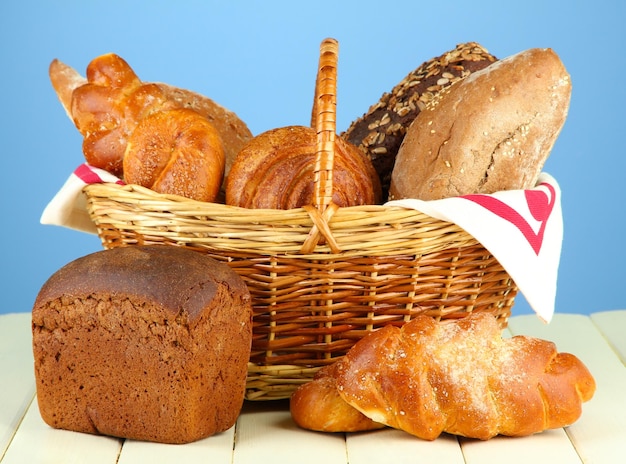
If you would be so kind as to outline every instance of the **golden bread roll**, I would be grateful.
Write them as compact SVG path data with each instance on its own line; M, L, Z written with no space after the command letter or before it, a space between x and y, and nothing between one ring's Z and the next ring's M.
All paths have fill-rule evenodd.
M556 53L550 49L530 49L494 63L451 86L419 113L410 126L397 154L391 180L390 199L414 198L430 200L475 193L491 194L497 191L533 188L568 114L571 91L570 76Z
M94 166L102 168L119 176L123 176L123 159L128 139L143 118L156 112L182 108L193 110L210 122L218 132L224 153L224 171L228 171L236 155L252 135L246 124L234 113L201 94L164 83L145 83L140 80L129 65L120 57L114 54L106 54L95 58L87 66L87 77L83 77L74 69L59 60L53 60L49 68L50 80L65 111L85 138L83 148L86 160Z
M420 316L400 327L387 326L362 339L339 361L335 371L337 389L343 400L374 421L405 431L420 438L433 440L443 432L485 440L497 435L522 436L572 424L581 416L582 403L591 399L595 391L595 380L579 358L567 353L558 353L553 342L522 336L504 339L495 317L485 313L479 313L454 322L439 323L429 316Z
M217 198L222 181L224 169L224 153L219 133L207 119L190 109L183 108L156 112L144 117L129 136L123 160L124 179L127 183L141 185L157 192L179 195L201 201L212 202Z
M226 181L226 204L248 208L290 209L313 204L314 185L314 170L316 162L316 133L313 128L301 126L289 126L270 130L256 136L245 145L235 160ZM380 203L380 183L377 175L368 159L355 147L339 137L335 137L334 162L332 174L333 192L332 201L339 206L350 206Z
M299 387L290 398L290 413L294 421L299 427L310 430L326 432L354 432L378 429L386 427L382 424L376 423L351 406L342 399L337 390L334 370L338 364L334 363L320 369L316 374L313 380Z
M122 164L128 138L142 118L153 112L168 108L166 96L153 84L143 84L125 61L115 54L105 54L94 59L88 64L86 74L87 82L73 90L70 105L70 113L77 128L83 136L83 151L86 161L93 166L104 169L118 176L123 177Z

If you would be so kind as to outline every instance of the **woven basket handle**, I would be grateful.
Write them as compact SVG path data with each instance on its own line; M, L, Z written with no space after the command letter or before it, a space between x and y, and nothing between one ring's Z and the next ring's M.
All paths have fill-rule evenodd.
M334 253L339 253L340 249L333 236L328 223L333 214L337 211L338 207L332 200L333 188L333 171L336 130L336 102L337 80L338 46L337 39L327 38L320 44L320 55L315 87L315 93L312 112L311 125L316 133L316 157L314 169L314 179L313 204L303 206L313 220L313 226L302 246L301 253L311 253L322 239Z
M315 92L312 114L312 126L315 130L317 135L316 144L316 163L314 169L314 183L313 204L320 212L324 211L332 201L333 183L334 148L336 133L336 103L337 83L338 41L331 38L323 40L320 46L320 55L316 81Z

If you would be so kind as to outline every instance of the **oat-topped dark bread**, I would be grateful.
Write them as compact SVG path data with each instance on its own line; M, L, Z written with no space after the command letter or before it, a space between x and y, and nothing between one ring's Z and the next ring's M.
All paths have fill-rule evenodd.
M250 295L242 279L226 265L197 252L174 246L156 245L126 247L96 252L71 262L52 275L39 292L32 313L33 346L39 408L44 421L52 427L76 431L167 443L186 443L223 431L234 425L243 403L252 333Z
M386 200L396 155L408 128L417 115L435 97L437 93L464 78L473 72L485 68L497 59L478 43L469 42L460 45L449 51L424 63L410 73L388 93L384 93L378 102L370 107L366 114L353 122L341 136L361 149L371 160L380 177L383 191L383 198Z

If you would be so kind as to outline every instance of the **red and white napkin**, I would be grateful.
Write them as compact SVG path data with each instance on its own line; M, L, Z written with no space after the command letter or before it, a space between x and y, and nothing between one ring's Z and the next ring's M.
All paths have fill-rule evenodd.
M62 226L84 232L96 234L97 232L95 225L92 221L86 208L86 199L82 191L86 184L113 182L111 183L125 184L122 180L106 171L91 166L85 163L78 166L45 208L40 219L41 224Z
M423 201L414 199L396 200L386 204L419 210L432 217L457 224L481 243L500 263L515 282L531 307L543 321L550 322L554 312L558 270L562 245L563 227L560 189L555 179L546 173L542 173L534 189L501 191L490 195L476 194L431 201Z
M432 201L411 199L388 202L388 206L399 206L418 210L433 217L457 224L480 242L500 263L512 278L532 308L543 321L550 322L554 312L558 270L562 245L563 229L560 189L555 179L546 173L541 173L535 188L527 190L514 190L498 192L490 195L477 194ZM58 225L90 233L97 233L96 229L88 214L82 189L86 184L106 182L123 183L120 179L100 169L82 163L72 174L44 210L41 219L42 224Z

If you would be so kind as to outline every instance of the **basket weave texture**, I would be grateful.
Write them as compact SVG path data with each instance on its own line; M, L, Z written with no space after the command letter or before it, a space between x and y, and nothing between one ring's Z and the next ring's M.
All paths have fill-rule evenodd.
M517 292L515 284L495 258L469 234L454 224L436 219L417 211L381 205L338 207L332 202L332 170L335 133L337 41L328 38L321 45L312 124L317 133L317 146L313 205L289 210L253 210L220 204L201 202L173 195L160 194L137 185L93 184L85 187L88 210L105 248L150 244L165 244L192 248L229 265L244 279L251 293L253 305L253 335L246 398L252 400L288 398L297 386L310 380L320 367L333 362L346 353L354 343L370 332L388 324L400 325L422 313L440 320L466 317L471 312L490 312L505 327Z

